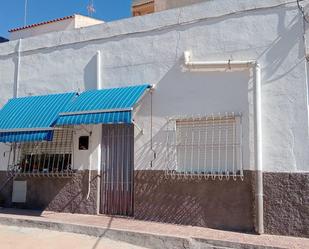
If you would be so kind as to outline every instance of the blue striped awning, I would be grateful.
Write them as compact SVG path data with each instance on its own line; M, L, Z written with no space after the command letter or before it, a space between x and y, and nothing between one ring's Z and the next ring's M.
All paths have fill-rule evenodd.
M56 121L60 112L64 111L66 106L72 101L76 93L67 93L63 94L56 94L40 96L34 96L10 99L0 111L0 142L22 142L33 141L52 140L53 131L52 128Z
M77 97L74 100L63 113L60 113L60 117L57 121L56 125L70 125L93 124L105 123L104 124L128 123L132 123L132 111L134 106L141 98L150 85L140 85L136 86L98 90L90 90L82 93Z

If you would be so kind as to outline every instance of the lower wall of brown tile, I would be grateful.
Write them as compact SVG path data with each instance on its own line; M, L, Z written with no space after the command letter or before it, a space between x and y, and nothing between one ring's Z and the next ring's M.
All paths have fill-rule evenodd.
M12 185L12 180L0 192L0 197L1 195L5 198L4 206L14 207L15 206L30 209L47 210L59 212L64 212L88 214L97 214L97 171L91 171L91 184L89 196L87 200L88 188L89 170L84 171L80 171L70 178L56 178L38 177L16 178L16 180L23 180L27 181L27 192L26 203L17 205L11 203ZM0 174L1 181L6 179L6 174Z
M11 203L12 189L13 187L12 182L12 178L8 176L6 171L0 171L0 206L7 207L11 207Z
M229 230L253 232L255 225L255 173L252 171L246 171L244 181L223 180L223 181L216 180L180 179L165 178L163 171L135 171L135 216L137 219L179 224L192 225ZM265 233L272 234L309 237L309 173L265 173L263 177L264 181L264 219Z
M245 176L244 181L230 179L229 181L223 180L189 179L180 179L164 178L164 171L135 171L135 198L134 215L138 219L187 225L191 225L230 230L247 231L249 232L254 231L254 197L252 185L252 178L253 176L251 172L245 172Z
M255 195L254 191L255 175L253 171L246 171L244 181L223 180L187 179L179 179L165 178L163 171L135 171L134 215L137 219L214 228L250 232L254 231L255 209ZM309 237L309 173L264 173L264 217L265 233ZM74 177L65 179L57 178L17 178L17 180L27 180L27 201L21 208L57 211L62 212L93 214L97 214L97 171L92 171L90 196L87 200L88 186L88 171L80 171ZM9 207L15 207L11 202L12 196L12 179L8 178L5 171L0 171L0 206Z
M264 218L265 232L271 234L287 235L296 236L309 237L309 173L264 173Z

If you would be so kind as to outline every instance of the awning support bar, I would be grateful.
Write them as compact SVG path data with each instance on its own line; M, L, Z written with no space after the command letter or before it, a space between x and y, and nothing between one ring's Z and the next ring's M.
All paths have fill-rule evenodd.
M72 112L67 112L61 113L58 115L62 116L66 116L79 115L90 114L103 113L118 112L122 112L131 111L134 109L132 108L114 108L116 109L111 109L95 110L80 111Z
M23 128L7 129L0 129L0 133L4 133L19 132L35 132L46 131L63 130L67 128L59 127L47 127L45 128Z
M134 121L132 121L132 124L138 129L141 134L144 134L144 130Z

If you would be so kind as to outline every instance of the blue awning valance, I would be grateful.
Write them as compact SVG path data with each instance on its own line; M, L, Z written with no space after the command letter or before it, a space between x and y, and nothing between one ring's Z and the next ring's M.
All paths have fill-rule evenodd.
M51 140L53 133L53 128L52 128L56 121L60 112L64 111L65 107L71 102L76 93L66 93L64 94L55 94L40 96L34 96L10 99L0 111L0 142L23 142L34 141Z
M41 141L51 141L53 137L53 131L26 131L24 132L6 132L0 133L0 142L14 143L15 142L22 142Z
M96 124L101 123L105 124L128 123L132 123L132 111L137 102L141 99L146 90L150 88L150 85L140 85L136 86L98 90L92 90L81 93L66 109L65 111L61 113L56 123L58 125L67 125Z

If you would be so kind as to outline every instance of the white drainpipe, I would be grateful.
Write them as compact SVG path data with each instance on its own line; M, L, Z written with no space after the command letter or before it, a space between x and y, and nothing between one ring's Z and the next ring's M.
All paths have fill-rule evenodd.
M20 70L21 58L22 39L19 39L18 45L17 56L16 74L16 75L14 87L13 97L16 98L18 97L19 87Z
M256 232L260 234L264 234L264 229L263 198L263 173L262 150L262 119L261 96L261 72L260 65L255 61L199 61L195 62L191 61L191 53L187 51L184 53L185 61L185 65L190 68L195 69L204 68L209 69L220 70L247 69L253 68L254 72L254 97L255 105L254 103L255 112L254 110L255 122L255 162L257 174L256 179L256 198L257 202L256 215L257 218L256 223Z
M98 90L102 89L101 72L101 52L99 51L97 51L96 56L96 81L97 79L96 86L97 90ZM99 193L100 185L100 178L101 158L101 144L99 144L97 150L98 148L98 155L97 159L98 163L97 167L98 173L97 190L97 196L99 196L100 192ZM89 199L90 195L91 187L91 174L92 166L91 168L92 160L92 154L91 154L89 159L90 163L89 161L88 188L88 190L86 199ZM99 213L99 199L101 198L97 198L97 213Z
M99 51L97 51L96 60L97 60L96 67L97 65L96 69L98 70L96 70L97 76L97 89L102 89L102 85L101 72L101 52Z
M263 201L263 169L262 146L262 110L261 93L262 95L261 88L261 70L260 65L256 63L255 66L255 113L255 122L256 120L255 129L255 161L257 174L256 179L256 186L257 208L257 231L260 235L264 233L264 224Z
M97 214L101 213L100 212L100 196L101 172L101 142L100 142L97 149L98 151L97 163L98 161L97 168L97 191ZM99 51L97 51L96 56L96 71L97 89L99 90L103 88L102 83L101 64L101 52Z

